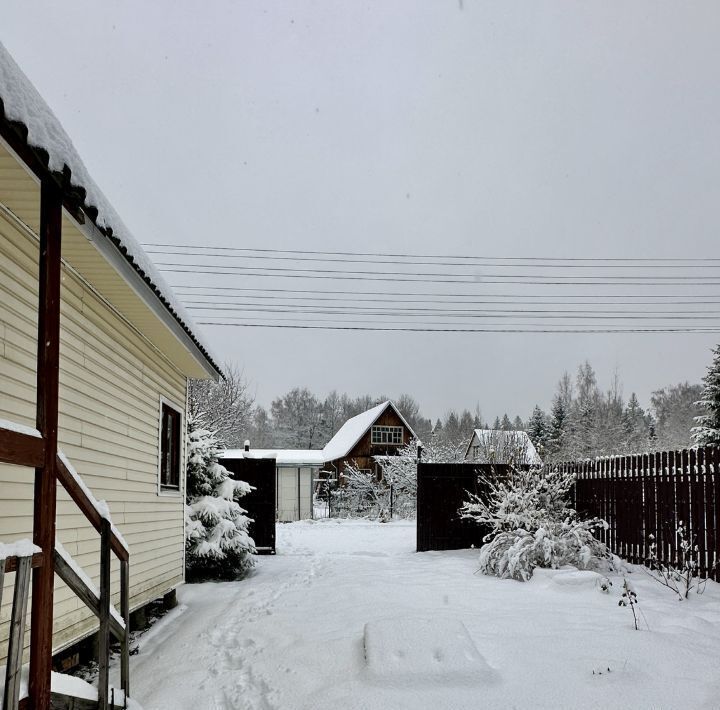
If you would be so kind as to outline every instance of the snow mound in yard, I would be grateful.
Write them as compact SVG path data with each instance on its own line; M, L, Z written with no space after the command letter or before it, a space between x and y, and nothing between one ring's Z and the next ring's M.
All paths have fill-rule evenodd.
M556 573L552 578L552 583L557 586L575 589L579 588L594 589L598 588L602 580L606 578L601 574L597 572L589 570L580 570L575 569L571 570L563 570Z
M435 680L445 682L488 682L494 680L495 674L477 649L464 624L456 619L423 618L396 618L370 622L365 625L364 632L365 657L368 670L375 677L391 680Z

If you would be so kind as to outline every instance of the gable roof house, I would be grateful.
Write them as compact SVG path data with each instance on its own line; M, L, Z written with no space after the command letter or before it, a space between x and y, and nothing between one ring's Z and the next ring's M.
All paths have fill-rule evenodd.
M465 452L465 461L487 464L506 464L518 466L539 466L543 463L526 431L507 430L475 429Z
M416 435L409 424L391 401L386 401L347 420L323 449L323 457L325 461L325 470L339 476L347 465L353 465L362 470L371 471L377 474L381 472L381 462L382 457L395 455L400 448L409 444Z
M99 706L107 705L107 657L110 633L122 644L121 685L128 691L128 612L173 590L184 578L184 434L188 378L219 378L221 373L186 312L90 176L63 127L2 45L0 45L0 593L5 585L0 612L0 663L8 667L5 695L19 695L19 664L29 659L29 708L44 710L50 707L52 655L99 629L100 665ZM27 602L32 567L32 595L28 635L22 630L23 607ZM26 537L34 543L8 545Z
M411 442L416 435L405 419L392 402L386 401L347 420L322 450L250 449L248 442L245 449L228 449L222 454L223 464L236 474L243 473L243 459L275 459L275 504L276 520L283 522L312 518L314 514L313 503L313 494L319 478L339 478L345 470L346 466L351 465L380 477L384 460L398 454L399 449ZM254 479L252 484L259 488L270 483L262 484L262 480Z

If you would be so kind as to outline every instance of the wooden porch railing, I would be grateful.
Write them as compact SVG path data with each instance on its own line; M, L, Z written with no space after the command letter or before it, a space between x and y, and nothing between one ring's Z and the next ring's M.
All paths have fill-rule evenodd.
M12 557L0 562L0 602L4 573L16 571L16 576L7 663L3 710L13 710L31 707L27 700L19 701L20 679L31 568L49 565L70 589L99 619L98 646L99 652L98 709L105 710L115 706L114 693L109 684L110 636L114 636L121 644L121 686L125 708L129 694L129 551L124 541L64 455L58 452L55 463L57 479L91 524L100 534L100 590L96 588L90 579L58 543L49 555L44 551L31 557ZM32 429L0 420L0 462L35 467L45 457L44 440ZM118 558L120 566L120 613L111 605L111 552ZM52 626L53 608L49 606L40 622ZM39 650L51 658L52 647ZM33 655L39 651L31 646L31 669ZM31 618L31 626L39 620Z

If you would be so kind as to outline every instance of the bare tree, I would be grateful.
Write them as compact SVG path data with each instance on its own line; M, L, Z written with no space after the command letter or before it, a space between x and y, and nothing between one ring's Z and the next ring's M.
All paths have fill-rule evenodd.
M221 445L227 447L240 446L246 436L252 421L254 406L254 397L251 393L243 372L236 364L227 363L223 366L224 378L217 382L210 380L191 380L189 384L188 397L189 415L202 419L206 427L215 432Z

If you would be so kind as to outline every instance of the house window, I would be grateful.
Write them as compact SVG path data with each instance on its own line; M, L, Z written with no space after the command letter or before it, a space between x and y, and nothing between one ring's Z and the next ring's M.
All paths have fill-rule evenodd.
M379 426L373 426L371 432L371 444L391 444L398 445L403 443L403 426Z
M180 490L181 442L181 412L163 401L161 405L160 450L160 490Z

